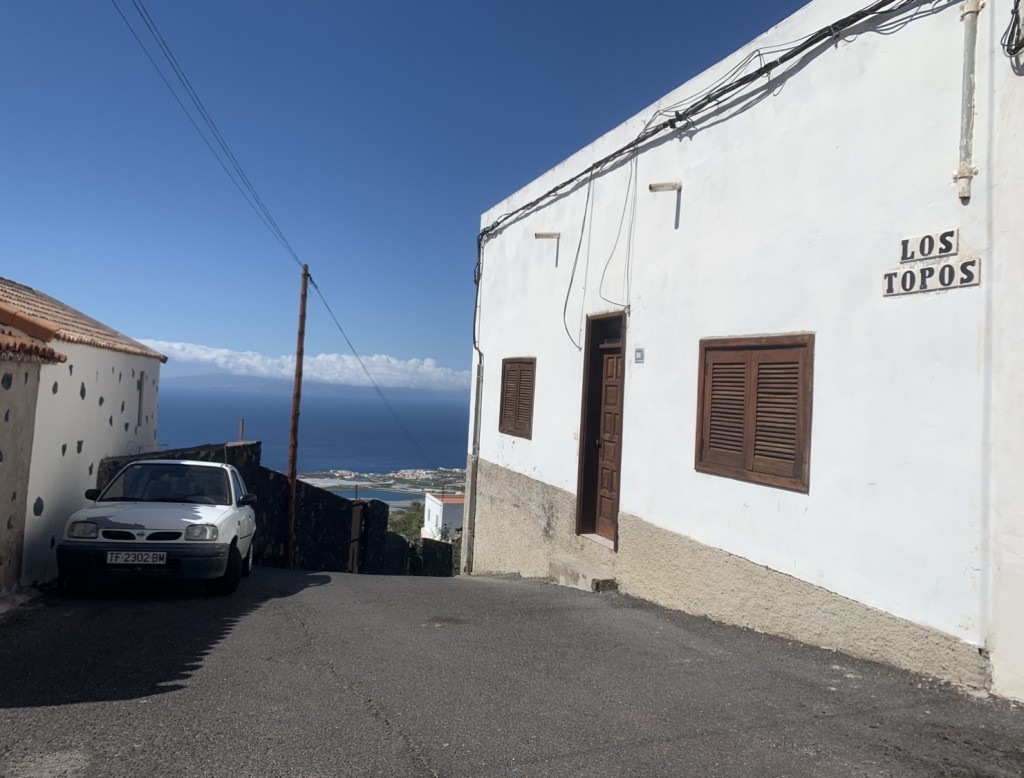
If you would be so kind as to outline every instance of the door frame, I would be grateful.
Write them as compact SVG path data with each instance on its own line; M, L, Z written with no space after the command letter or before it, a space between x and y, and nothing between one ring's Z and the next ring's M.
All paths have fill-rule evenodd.
M597 481L588 485L586 481L587 471L587 426L590 401L591 373L602 366L601 360L594 358L599 349L593 341L595 329L604 322L614 319L621 320L621 334L620 345L623 361L622 392L622 412L624 416L624 405L626 361L627 318L624 310L614 312L587 316L581 391L581 412L579 428L578 468L575 527L576 535L596 534L596 514L592 519L594 527L584 527L584 487L589 486L597 489ZM618 551L618 522L616 514L615 537L610 540L614 551ZM622 446L620 438L619 453L619 466L620 480L617 498L621 498L621 476Z

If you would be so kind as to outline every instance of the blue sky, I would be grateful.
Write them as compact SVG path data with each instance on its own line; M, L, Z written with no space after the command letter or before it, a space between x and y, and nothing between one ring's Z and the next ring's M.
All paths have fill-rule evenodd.
M146 8L278 224L309 269L350 338L382 384L458 388L468 385L476 235L481 212L798 9L800 0L737 0L723 4L675 0L468 2L329 2L322 0L143 0ZM155 342L172 357L164 376L218 368L232 372L287 376L295 344L300 269L253 213L181 111L109 0L4 0L0 13L0 275L33 286L136 338ZM357 373L344 340L315 296L310 297L306 343L307 376L344 383ZM115 1L142 36L146 31L131 0Z

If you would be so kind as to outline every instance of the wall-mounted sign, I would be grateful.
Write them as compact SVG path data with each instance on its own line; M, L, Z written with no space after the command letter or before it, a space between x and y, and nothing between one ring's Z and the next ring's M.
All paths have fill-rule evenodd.
M884 296L898 296L922 292L936 291L980 285L980 258L971 258L902 268L884 274Z
M901 262L907 262L939 258L957 255L959 246L958 230L947 230L939 233L903 239L901 243Z
M980 259L976 257L956 258L959 252L959 231L954 229L931 234L903 239L901 243L900 268L883 275L883 296L888 297L980 285Z

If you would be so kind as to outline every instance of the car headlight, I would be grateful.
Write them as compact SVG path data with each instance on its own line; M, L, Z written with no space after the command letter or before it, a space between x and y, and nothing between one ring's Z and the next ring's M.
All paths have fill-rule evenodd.
M218 539L218 530L216 526L207 524L188 525L185 532L185 538L188 540L196 540L210 541Z
M71 523L68 528L67 533L69 538L82 539L93 539L98 537L98 524L88 521L77 521Z

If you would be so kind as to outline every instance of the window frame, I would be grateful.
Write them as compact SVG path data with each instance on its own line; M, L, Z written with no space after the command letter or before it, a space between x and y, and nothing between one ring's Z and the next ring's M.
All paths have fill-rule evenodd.
M696 431L694 467L698 472L805 493L809 493L809 469L813 396L813 370L815 337L813 333L796 333L783 335L700 339L699 343ZM755 469L756 395L757 370L750 367L779 361L785 351L796 352L798 364L794 459L790 474ZM728 454L717 454L720 461L709 461L704 442L710 437L711 381L708 371L714 363L741 363L745 365L742 414L743 418L740 463ZM761 467L772 467L762 459ZM752 402L751 388L755 394Z
M536 391L536 357L510 357L502 360L501 389L499 400L499 433L526 439L532 441L532 432ZM507 385L511 368L516 367L521 370L523 366L528 366L532 379L529 401L529 414L525 425L521 425L516 412L511 425L506 424L505 403L507 391ZM520 371L517 377L513 401L515 409L519 409L521 401L520 396L523 390Z

